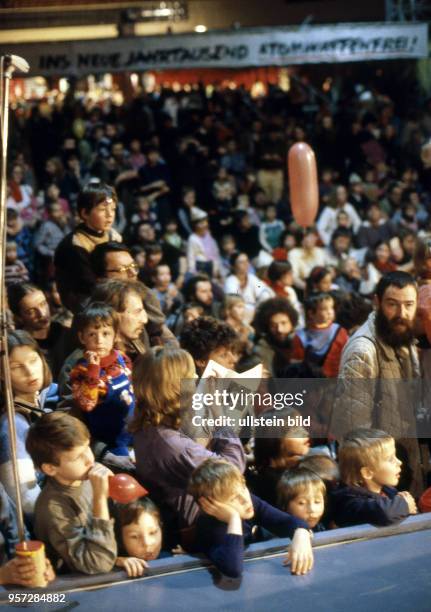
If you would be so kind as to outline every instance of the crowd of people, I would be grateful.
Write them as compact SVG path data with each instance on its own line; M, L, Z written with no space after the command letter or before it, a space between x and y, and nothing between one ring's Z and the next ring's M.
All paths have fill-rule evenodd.
M9 317L8 348L17 437L17 459L27 531L46 544L48 580L62 572L104 573L120 567L132 578L143 574L152 558L181 551L205 553L223 575L241 577L245 545L274 535L292 538L286 562L294 574L305 574L313 568L312 532L365 523L387 526L428 507L419 501L430 481L429 439L413 436L419 405L395 383L427 380L430 375L430 318L419 297L431 280L431 171L421 157L422 146L431 136L431 103L407 113L385 92L360 88L340 92L337 106L322 105L311 117L305 99L271 87L267 95L254 100L245 89L215 91L209 96L200 86L187 93L162 90L156 95L142 94L123 107L84 102L70 94L55 105L44 102L18 106L12 116L12 152L8 178L6 268ZM212 362L228 372L243 373L262 363L263 384L270 386L277 379L331 379L337 383L337 395L325 399L318 437L298 425L244 435L215 426L196 438L181 430L185 412L181 381L201 378ZM12 557L17 538L14 482L7 416L0 413L0 584L30 584L34 569L29 559ZM290 145L307 140L314 150L318 161L320 210L314 227L299 228L290 212L285 164ZM109 501L109 477L116 472L133 473L149 494L128 505ZM258 409L269 417L277 412L273 405ZM427 420L427 395L418 403Z

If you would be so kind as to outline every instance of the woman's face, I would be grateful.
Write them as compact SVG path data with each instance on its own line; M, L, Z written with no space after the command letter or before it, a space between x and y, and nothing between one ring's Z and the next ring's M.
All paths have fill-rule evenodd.
M387 244L382 244L377 247L376 252L376 257L380 262L385 263L389 260L390 254L390 250Z
M318 284L318 290L326 293L330 291L332 282L332 278L330 273L328 273L322 278Z
M235 303L231 306L229 314L235 320L241 323L244 319L245 310L245 306L244 302L240 301L236 302L238 303Z
M139 517L137 521L126 526L122 527L122 538L124 546L128 555L134 557L142 559L147 561L156 559L160 554L162 543L162 531L159 522L156 517L148 512L143 512Z
M38 392L43 388L44 376L44 369L42 360L38 353L30 346L18 346L13 349L9 356L11 379L12 387L14 396L25 395Z

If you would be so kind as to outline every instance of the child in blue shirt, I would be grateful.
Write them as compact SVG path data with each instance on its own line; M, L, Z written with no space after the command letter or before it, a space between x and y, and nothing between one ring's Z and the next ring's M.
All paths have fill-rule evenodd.
M307 524L308 528L316 532L321 531L325 529L321 522L325 509L325 502L326 488L322 479L314 473L304 468L298 468L290 470L286 470L278 483L278 507L295 517L304 520Z
M256 525L280 537L291 537L292 541L285 564L291 563L292 574L307 574L313 566L313 556L307 523L275 508L249 492L243 476L237 467L227 461L209 458L195 469L190 479L189 490L198 503L202 511L196 522L196 552L204 552L218 569L227 576L235 578L242 576L244 547L253 541Z

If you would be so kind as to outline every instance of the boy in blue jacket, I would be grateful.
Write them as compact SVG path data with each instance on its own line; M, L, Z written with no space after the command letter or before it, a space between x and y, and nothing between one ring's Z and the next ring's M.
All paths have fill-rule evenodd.
M402 462L396 457L395 442L393 438L385 432L375 429L358 428L345 436L339 451L339 462L341 481L340 486L331 493L332 501L333 518L337 526L344 527L367 523L379 526L384 526L396 523L404 519L409 515L417 513L416 503L410 493L406 491L398 492L396 488L400 476Z
M203 513L198 517L196 525L196 552L204 552L218 569L227 576L235 578L242 576L244 547L252 542L256 526L261 527L280 537L291 537L292 541L285 564L291 563L292 574L307 574L313 566L313 554L311 544L311 535L308 529L307 523L275 508L249 492L243 476L237 467L227 461L209 458L195 469L190 480L189 491L197 501Z

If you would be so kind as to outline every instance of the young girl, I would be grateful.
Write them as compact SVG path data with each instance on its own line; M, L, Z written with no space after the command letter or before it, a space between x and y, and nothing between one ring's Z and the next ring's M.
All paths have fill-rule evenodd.
M325 529L321 521L325 508L325 496L326 490L325 485L322 479L314 473L304 468L285 471L278 484L278 502L277 506L284 511L289 513L295 517L304 520L310 529L317 532Z
M339 451L339 461L341 485L331 493L335 523L340 527L350 526L365 523L369 523L379 526L389 525L401 521L409 515L418 513L414 499L408 491L399 492L395 488L399 480L402 462L396 457L395 443L393 438L385 432L375 429L358 428L345 436Z
M134 405L134 397L131 382L131 363L127 356L114 348L114 342L118 327L118 323L113 308L103 303L93 302L77 318L76 327L79 339L84 348L84 355L72 370L70 376L73 398L76 405L84 414L84 419L94 439L105 442L109 451L116 455L129 456L128 448L132 442L131 435L127 433L126 426L133 413Z
M16 330L8 332L8 347L11 381L14 402L18 466L24 512L30 516L33 512L35 502L40 492L38 480L32 461L25 447L26 436L32 422L49 410L47 406L51 400L56 401L57 384L53 384L50 370L37 343L28 333L21 330ZM4 410L4 401L1 402L2 412L0 419L0 480L3 484L8 494L12 499L16 498L12 464L10 452L10 442L7 416Z
M223 304L223 318L237 333L239 337L239 342L241 346L238 348L243 355L250 353L253 347L252 341L254 336L254 330L250 325L244 322L246 306L244 300L241 296L234 294L230 294L225 296Z
M124 568L129 577L142 576L148 566L147 561L153 560L159 557L162 546L162 527L160 513L155 504L147 496L126 505L116 505L116 526L118 537L119 550L125 552L127 556L118 556L116 566Z

